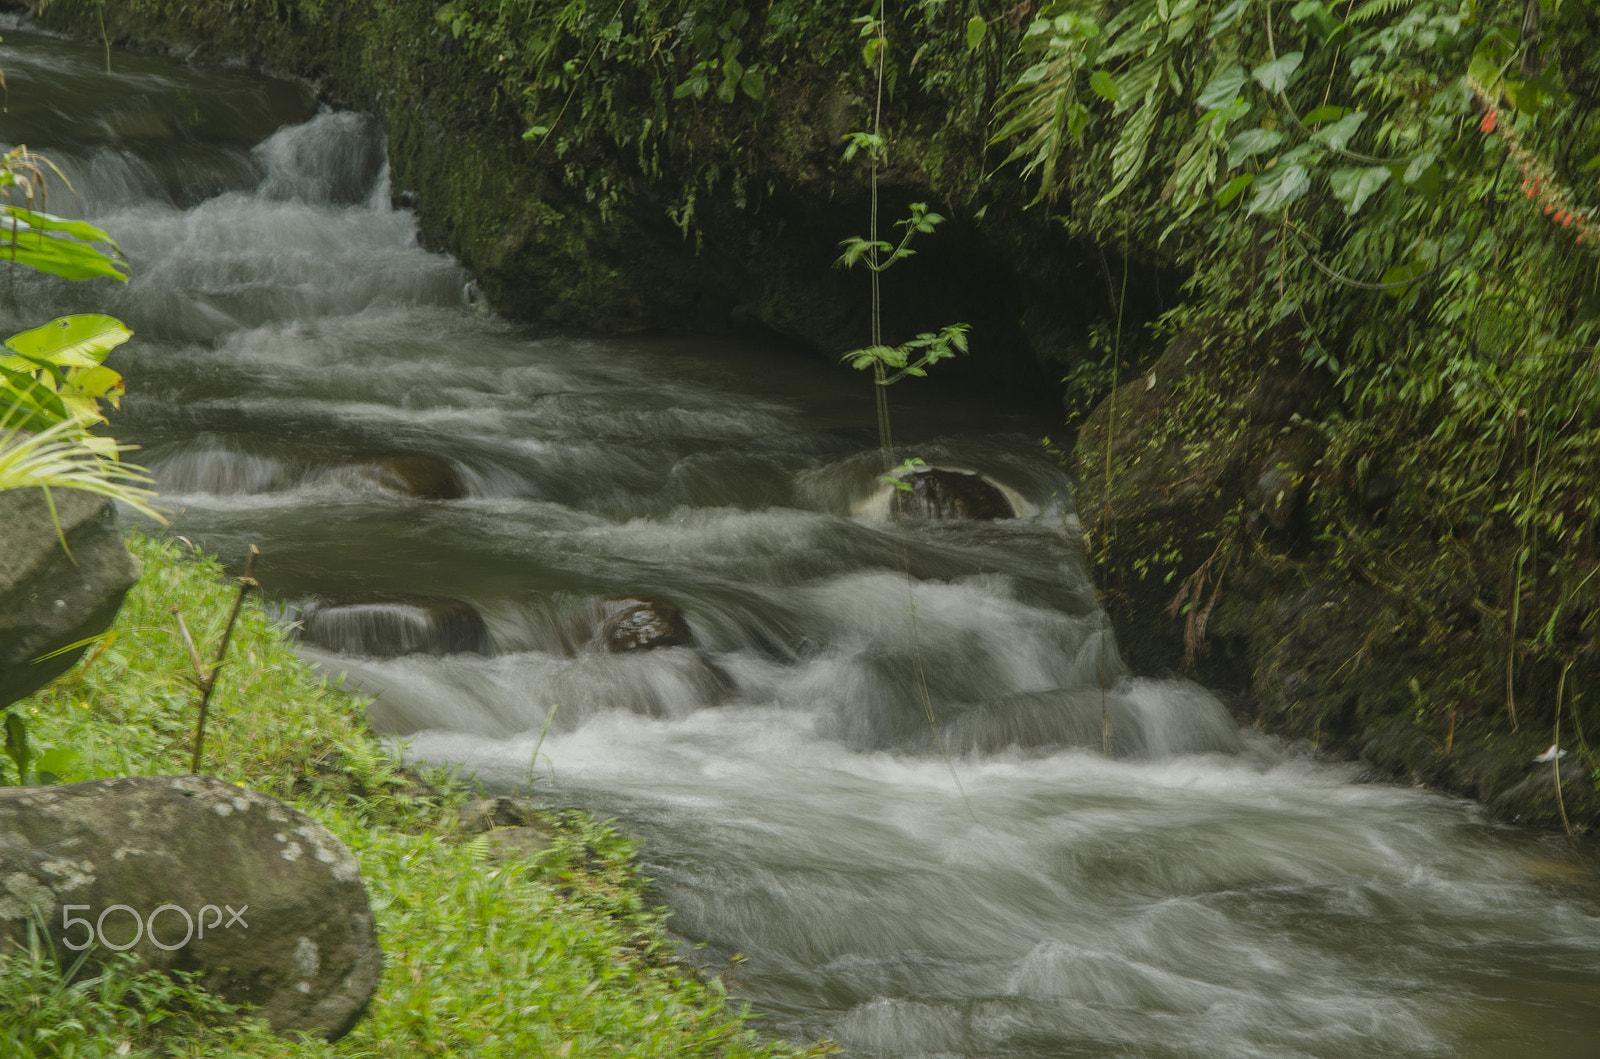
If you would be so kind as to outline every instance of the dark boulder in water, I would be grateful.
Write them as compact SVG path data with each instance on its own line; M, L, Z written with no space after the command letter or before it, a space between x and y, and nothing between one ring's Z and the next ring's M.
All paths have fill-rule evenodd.
M409 453L364 455L355 458L346 466L362 481L392 492L419 499L450 500L462 498L465 491L459 474L447 461L428 455Z
M1017 513L1003 491L991 481L978 473L938 468L930 468L909 472L901 481L910 489L897 488L892 499L892 508L897 515L935 519L958 519L987 520L1016 518Z
M299 623L299 636L302 641L334 652L379 658L387 658L416 653L443 655L467 652L487 653L488 633L483 619L473 607L459 600L440 598L419 598L414 600L336 604L314 599L287 609L286 614Z
M577 617L572 626L571 640L576 647L599 641L608 652L617 653L674 646L693 646L693 638L680 609L670 601L648 596L620 596L603 600Z

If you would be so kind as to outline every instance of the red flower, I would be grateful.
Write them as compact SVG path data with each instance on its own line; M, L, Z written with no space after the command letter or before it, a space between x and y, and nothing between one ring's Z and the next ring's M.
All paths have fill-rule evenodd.
M1497 116L1497 110L1491 109L1485 113L1480 125L1481 133L1488 134L1494 132L1496 126Z

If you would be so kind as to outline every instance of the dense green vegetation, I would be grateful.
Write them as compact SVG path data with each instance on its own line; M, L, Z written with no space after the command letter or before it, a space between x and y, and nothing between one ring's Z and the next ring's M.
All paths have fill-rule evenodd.
M361 866L388 961L379 992L353 1034L333 1045L275 1039L258 1024L229 1020L226 1006L155 974L141 974L117 962L68 981L45 952L0 954L0 1056L106 1056L152 1052L181 1055L386 1056L773 1056L793 1053L759 1041L727 1002L718 979L697 980L679 968L631 865L631 845L615 831L575 814L550 814L543 822L551 845L525 857L500 858L484 841L458 834L454 820L468 789L451 776L431 775L442 796L419 783L363 725L363 699L322 682L291 650L264 612L251 602L241 616L207 729L206 771L286 800L323 822L351 847ZM235 592L214 560L187 552L183 545L133 536L129 544L146 568L103 645L72 672L15 707L28 717L34 747L67 749L66 779L185 772L193 735L196 695L190 662L171 609L176 606L200 644L215 642Z
M1150 2L1057 5L1032 27L1026 48L1039 61L1019 82L1008 131L1073 230L1166 259L1189 274L1186 304L1163 319L1159 333L1193 339L1177 364L1184 391L1148 415L1140 445L1113 453L1115 403L1107 403L1079 463L1108 542L1125 505L1119 475L1141 482L1141 459L1218 484L1203 532L1155 523L1125 528L1116 563L1149 562L1167 578L1181 578L1192 653L1228 570L1261 563L1278 579L1335 577L1366 595L1367 640L1341 646L1358 672L1370 659L1373 634L1390 639L1388 657L1352 708L1369 731L1381 712L1404 718L1426 747L1393 763L1428 776L1415 757L1448 758L1462 739L1482 744L1508 733L1508 753L1575 741L1585 776L1597 765L1582 737L1600 718L1579 696L1593 683L1600 610L1594 481L1600 480L1600 304L1590 211L1600 157L1598 17L1591 4L1376 0L1365 4ZM1276 455L1284 489L1303 493L1304 510L1286 533L1251 533L1251 477ZM1295 635L1251 614L1258 694L1270 641ZM1287 375L1298 396L1276 421L1262 406ZM1313 708L1292 730L1349 722Z

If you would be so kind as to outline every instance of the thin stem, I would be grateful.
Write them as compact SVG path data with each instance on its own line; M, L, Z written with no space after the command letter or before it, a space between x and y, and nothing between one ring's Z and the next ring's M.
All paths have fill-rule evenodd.
M1558 682L1552 752L1553 780L1557 805L1565 834L1569 837L1573 834L1565 809L1559 767L1561 752L1559 744L1562 699L1564 694L1564 687L1568 673L1575 662L1575 658L1568 660L1562 671Z
M214 663L202 684L191 769L192 773L199 774L203 753L204 737L210 701L231 639L231 635L245 598L250 589L259 585L252 575L254 562L260 550L252 544L244 573L239 580L239 589L221 638Z

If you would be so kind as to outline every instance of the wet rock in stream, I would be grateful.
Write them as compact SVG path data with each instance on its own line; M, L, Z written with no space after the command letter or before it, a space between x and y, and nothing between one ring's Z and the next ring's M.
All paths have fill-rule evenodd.
M410 654L444 655L471 652L482 654L488 651L488 630L482 617L471 605L455 599L422 597L409 600L339 604L314 599L284 607L283 616L298 624L298 636L303 642L335 652L374 658L390 658Z
M340 470L359 482L415 499L448 500L460 499L465 492L460 476L454 467L446 461L432 456L412 453L366 455L354 458Z
M910 486L909 491L897 488L893 496L892 505L896 514L917 518L990 520L1015 518L1018 514L1004 492L991 481L978 473L940 468L930 468L909 472L901 480Z

